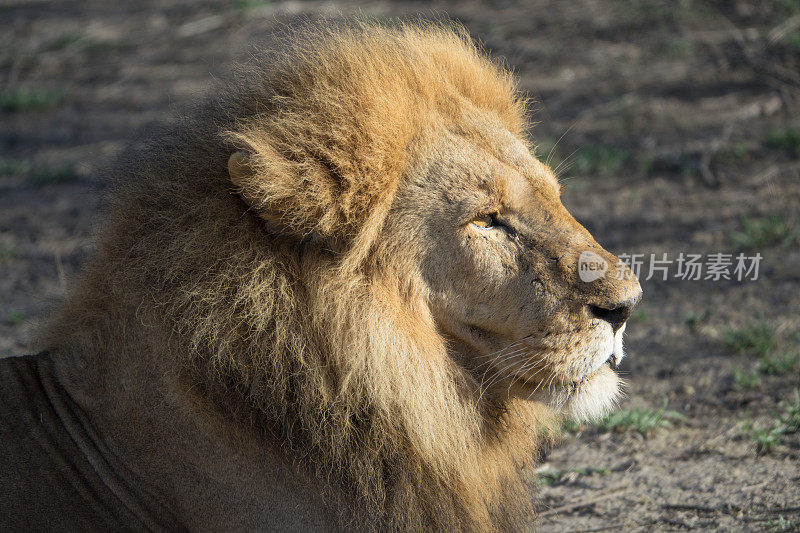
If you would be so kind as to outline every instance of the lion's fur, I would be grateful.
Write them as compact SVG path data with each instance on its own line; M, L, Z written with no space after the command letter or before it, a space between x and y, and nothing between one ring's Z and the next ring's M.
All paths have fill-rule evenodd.
M262 56L240 72L236 83L124 164L118 176L123 185L112 197L114 215L82 280L45 333L44 344L56 353L82 352L82 358L112 365L114 347L127 344L128 350L182 377L177 382L210 398L245 431L258 431L287 453L300 468L327 482L326 498L339 509L344 521L367 519L373 528L419 529L517 529L531 514L524 464L533 462L551 421L536 403L512 400L504 405L490 405L480 398L479 388L453 361L431 315L417 273L381 242L381 233L395 190L408 171L416 149L434 125L453 131L470 130L461 121L465 110L491 115L516 136L525 129L524 105L508 72L477 50L464 33L437 25L386 27L363 24L344 28L299 32L281 57ZM262 179L235 189L228 176L227 160L235 149L250 153L249 164Z

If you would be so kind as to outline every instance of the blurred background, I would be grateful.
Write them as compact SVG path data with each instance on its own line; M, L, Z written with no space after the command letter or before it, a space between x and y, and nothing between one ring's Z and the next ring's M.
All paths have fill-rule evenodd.
M4 1L0 2L0 357L34 352L36 323L59 301L93 246L92 235L102 227L103 195L108 191L105 169L127 144L143 139L149 128L170 120L170 112L202 97L260 42L292 21L360 14L380 21L410 15L460 21L490 52L513 68L531 100L531 138L566 184L565 204L608 250L639 261L645 298L629 322L624 372L631 385L619 412L592 425L565 424L565 443L551 452L539 470L541 525L543 531L660 530L799 530L800 518L800 32L800 0L749 1L639 0L366 2L174 1ZM756 258L759 270L737 277L737 257ZM691 254L701 266L700 279L684 267Z

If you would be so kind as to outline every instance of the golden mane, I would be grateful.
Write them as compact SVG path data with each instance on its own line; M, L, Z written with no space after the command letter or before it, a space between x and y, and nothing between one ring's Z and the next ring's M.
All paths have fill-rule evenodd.
M523 465L533 463L550 420L529 401L490 406L480 398L480 388L451 358L426 304L425 290L413 265L399 264L379 239L399 181L410 172L409 154L433 125L459 131L465 112L475 110L496 116L515 136L525 128L524 107L509 74L474 47L465 32L438 25L405 25L389 28L363 23L344 28L300 31L277 60L265 53L239 73L238 81L130 160L120 172L121 190L113 198L115 215L82 282L47 332L47 346L76 346L101 353L116 345L137 343L163 361L172 361L181 379L287 452L302 468L330 482L330 495L345 517L359 516L378 529L516 529L532 515ZM234 150L244 150L260 179L234 191L225 164Z

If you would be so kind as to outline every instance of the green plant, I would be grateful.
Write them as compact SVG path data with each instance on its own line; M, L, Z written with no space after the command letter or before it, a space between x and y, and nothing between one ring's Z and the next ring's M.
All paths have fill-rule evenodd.
M653 27L665 29L680 26L684 21L708 16L708 10L701 3L694 0L679 0L675 2L655 2L651 0L621 0L615 3L620 22L627 28L632 29L639 27L646 27L652 32Z
M66 164L54 167L45 166L35 169L31 174L31 180L35 186L42 186L75 181L78 177L72 165Z
M796 370L800 370L800 354L794 353L774 353L765 356L760 359L759 366L759 372L763 374L781 376Z
M80 41L83 37L79 34L67 32L62 34L54 40L52 44L52 48L57 49L62 49L70 46Z
M783 412L779 419L784 428L784 433L797 433L800 429L800 390L795 390L794 398L782 402Z
M792 32L785 37L787 43L792 47L796 49L800 49L800 32Z
M647 322L650 318L649 314L646 310L643 309L632 312L634 313L628 318L631 323L643 323Z
M576 420L572 418L563 418L561 428L562 433L575 433L580 431L585 428L585 424Z
M734 383L736 388L742 390L751 390L757 388L761 383L761 378L756 372L749 372L739 367L734 367L733 372Z
M686 419L683 415L676 411L666 409L668 403L666 399L661 408L657 410L641 408L636 408L629 410L620 411L606 416L595 423L595 426L598 430L606 432L610 431L625 432L629 430L633 430L644 436L649 435L658 428L671 427L674 422Z
M490 21L485 25L484 33L490 36L502 38L505 34L505 30L502 24Z
M0 159L0 176L15 176L26 173L30 171L31 165L29 161L25 159Z
M693 311L690 311L685 314L683 318L684 322L688 328L692 333L697 333L701 324L706 323L710 317L711 313L707 308L704 312L698 314Z
M783 130L775 130L769 133L767 137L767 145L773 148L787 150L796 156L800 156L800 131L792 128L787 128Z
M693 41L687 38L681 37L676 37L666 43L666 54L674 58L684 59L690 56L694 50L695 46Z
M777 338L774 326L761 319L759 322L745 326L739 329L733 328L729 328L722 332L722 339L726 346L732 351L736 353L741 352L748 352L762 358L768 356L774 349L777 343Z
M758 426L752 425L748 427L748 434L755 444L757 454L765 454L770 452L776 446L780 443L781 436L783 432L781 427L776 425Z
M779 515L778 519L770 519L764 523L764 527L768 529L775 529L781 532L800 531L800 522L795 520L786 519L783 515Z
M576 154L572 163L572 167L577 174L597 174L602 177L610 177L620 172L627 162L631 159L632 153L628 150L622 150L611 147L592 145L587 145Z
M756 250L775 245L782 245L785 249L796 242L800 233L800 229L793 224L788 223L781 215L772 215L764 218L756 219L743 217L741 221L741 229L731 235L731 241L735 248L747 250Z
M60 93L50 90L17 88L15 89L6 89L0 92L0 108L5 111L14 112L21 111L50 109L56 106L62 99Z
M12 245L8 243L3 243L0 247L0 263L14 258L16 254L14 249Z
M258 8L270 5L272 3L268 0L237 0L234 4L237 10L244 11L244 12L252 10Z
M538 473L536 480L536 484L540 486L547 486L552 485L560 480L561 476L561 471L553 469L544 471Z
M793 14L800 13L800 0L776 0L775 4L783 13L781 14Z
M731 165L740 164L750 158L750 150L744 141L739 141L734 144L721 149L713 155L713 161Z
M795 390L793 398L787 399L781 402L780 405L782 412L773 417L772 421L765 425L746 424L745 429L749 436L754 442L756 446L756 452L760 454L768 453L781 442L781 436L796 433L800 430L800 390Z
M16 310L8 313L8 320L11 324L15 326L21 324L25 319L25 314L21 311Z
M732 150L732 154L735 158L740 160L746 158L748 154L748 149L747 145L743 141L739 141Z
M646 153L641 153L636 156L636 165L638 172L642 175L647 175L651 173L654 167L655 163L655 158L652 154Z

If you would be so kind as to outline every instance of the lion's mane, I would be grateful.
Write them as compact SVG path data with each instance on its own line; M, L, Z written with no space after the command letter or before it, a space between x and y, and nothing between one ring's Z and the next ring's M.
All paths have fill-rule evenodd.
M412 168L409 155L435 126L458 131L465 109L493 115L517 136L524 130L524 106L508 73L475 48L463 31L436 25L402 25L391 28L362 24L343 28L300 30L280 54L261 52L218 97L192 111L120 167L121 188L113 194L113 218L82 281L48 331L48 345L71 345L108 354L114 346L138 344L156 360L171 362L180 378L175 381L210 398L248 431L258 431L303 470L327 481L327 496L345 519L360 517L377 529L516 529L530 517L530 491L524 466L534 461L548 421L545 414L526 401L491 406L481 398L479 385L452 360L427 306L425 291L414 265L397 259L379 238L398 184ZM231 183L225 164L234 150L245 150L261 179L237 191Z

